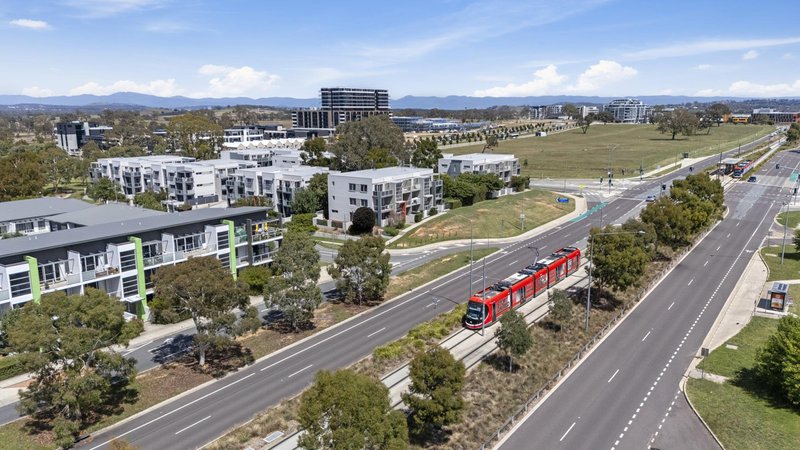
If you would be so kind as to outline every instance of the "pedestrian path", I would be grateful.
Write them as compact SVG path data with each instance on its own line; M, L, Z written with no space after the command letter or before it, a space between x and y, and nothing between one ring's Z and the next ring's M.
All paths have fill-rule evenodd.
M609 204L605 202L601 202L596 205L590 209L578 216L570 220L570 222L578 222L585 219L596 212L608 205Z

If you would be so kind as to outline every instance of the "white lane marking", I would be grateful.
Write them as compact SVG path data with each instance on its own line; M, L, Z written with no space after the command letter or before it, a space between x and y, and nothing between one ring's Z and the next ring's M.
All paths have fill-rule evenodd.
M572 429L575 426L576 422L573 422L573 423L568 429L562 436L559 441L562 442L567 435Z
M694 279L695 278L691 279L687 285L688 286L690 286L694 280Z
M367 338L369 338L385 330L387 328L385 327L382 328L368 335Z
M479 279L474 281L473 280L472 284L475 284L480 282L481 281L483 280Z
M309 365L287 376L287 378L290 378L312 367L314 365L312 364Z
M642 343L651 333L651 331L648 331L646 335L642 338Z
M728 233L727 236L727 238L730 238L731 234L732 233Z
M368 322L408 303L424 295L428 294L430 290L424 292L412 297L393 306L364 320L338 332L322 340L302 349L275 362L261 369L262 372L275 366L298 355L314 348L324 343Z
M612 376L608 379L607 383L610 383L620 370L621 369L617 369Z
M210 415L176 432L175 435L177 435L202 422L210 418L211 417Z
M721 245L717 247L716 251L719 251L721 247Z
M91 450L95 450L100 448L113 441L123 437L170 415L209 397L225 389L249 378L256 373L252 373L228 384L192 401L170 411L143 424L102 443L90 449Z
M673 307L675 303L674 300L668 308L669 311L672 307L672 305Z
M708 260L704 263L703 267L707 266L707 265L709 261Z
M508 264L508 266L512 266L518 263L519 261L519 259L516 260Z

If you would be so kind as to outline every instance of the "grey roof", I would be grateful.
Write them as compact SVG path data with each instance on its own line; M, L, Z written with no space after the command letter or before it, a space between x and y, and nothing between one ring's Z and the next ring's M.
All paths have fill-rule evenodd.
M31 254L42 250L65 247L82 243L101 241L120 236L136 236L137 234L200 222L228 219L239 216L255 213L263 212L265 216L268 208L258 207L239 207L221 209L213 208L201 209L183 212L144 217L136 219L102 224L46 233L0 240L0 255L7 256Z
M377 169L369 169L356 171L342 172L336 176L351 177L366 178L374 180L388 178L418 176L425 176L433 174L433 170L428 168L406 167L393 166Z
M88 226L135 219L145 217L167 214L166 212L159 211L126 205L121 203L110 203L81 210L56 215L49 217L49 221L60 223L72 223L83 226Z
M11 201L0 203L0 222L6 222L25 219L43 217L86 209L94 205L77 199L53 197L43 197L32 199Z

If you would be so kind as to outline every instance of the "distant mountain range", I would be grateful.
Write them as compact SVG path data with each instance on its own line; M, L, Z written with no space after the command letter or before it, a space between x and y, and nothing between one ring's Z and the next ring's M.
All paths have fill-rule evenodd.
M113 108L137 107L179 109L186 108L194 109L198 108L240 105L268 106L290 108L319 107L319 98L270 97L254 99L245 97L217 98L191 98L180 96L164 97L128 92L120 92L108 95L91 95L34 97L23 95L0 95L0 105L81 107L101 107L106 105ZM392 109L440 109L444 110L479 109L501 106L545 105L562 103L603 104L620 97L576 96L487 97L455 96L438 97L434 96L405 96L391 101ZM657 96L634 96L649 105L680 104L694 102L704 103L728 100L745 100L741 97L700 97L659 95Z

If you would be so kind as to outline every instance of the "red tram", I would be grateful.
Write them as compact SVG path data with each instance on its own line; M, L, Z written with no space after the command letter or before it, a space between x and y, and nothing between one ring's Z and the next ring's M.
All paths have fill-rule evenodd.
M565 247L560 250L493 285L472 295L468 303L467 312L464 317L464 326L469 329L479 329L483 326L489 326L496 322L502 314L523 304L545 291L576 271L580 265L581 251L576 247Z

